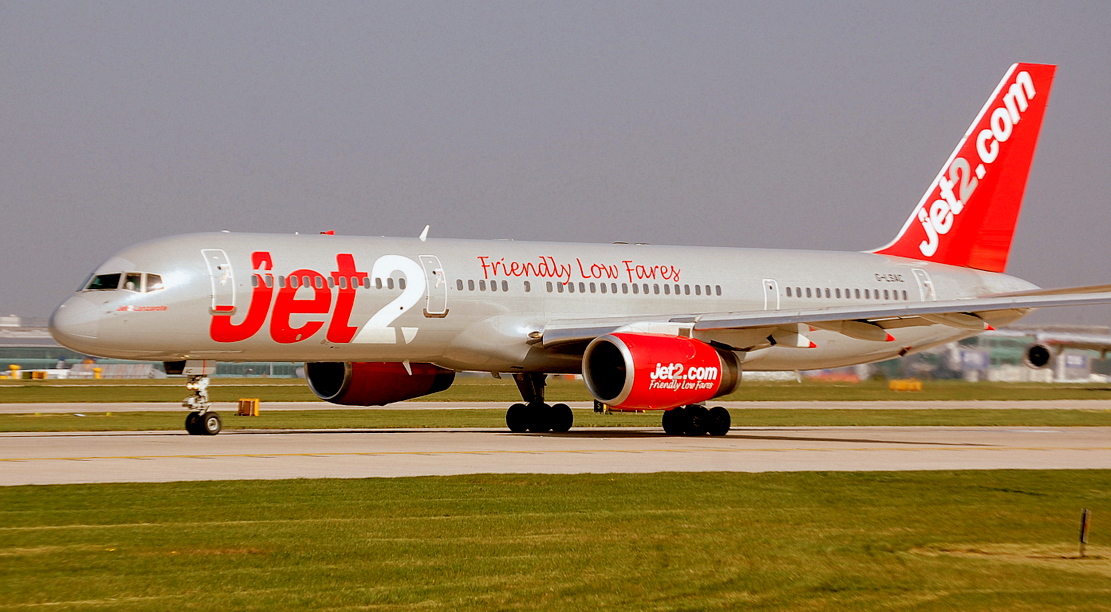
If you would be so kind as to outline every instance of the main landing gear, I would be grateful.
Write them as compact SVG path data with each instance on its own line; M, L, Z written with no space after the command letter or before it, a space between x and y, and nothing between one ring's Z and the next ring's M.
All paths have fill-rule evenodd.
M546 385L546 375L541 373L522 373L513 375L525 403L514 403L506 412L506 423L511 432L518 433L530 432L535 433L556 432L560 433L568 431L573 426L573 413L569 406L562 404L549 405L544 402L544 393Z
M193 375L185 387L193 392L191 396L182 401L182 406L191 410L185 421L185 429L191 435L216 435L221 431L222 423L218 414L212 411L207 389L210 383L208 376L202 375Z
M673 408L664 412L662 422L665 433L672 435L701 436L707 434L714 436L724 436L729 431L731 424L731 418L728 410L720 406L709 409L701 405L690 405Z

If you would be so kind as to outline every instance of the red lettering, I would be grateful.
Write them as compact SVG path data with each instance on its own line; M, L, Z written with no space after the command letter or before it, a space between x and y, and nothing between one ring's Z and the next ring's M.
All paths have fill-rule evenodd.
M354 337L359 328L349 325L350 318L356 294L356 287L368 278L368 273L357 271L352 254L338 254L336 258L337 262L337 270L331 273L338 290L335 308L327 332L327 341L335 343L349 343ZM343 283L339 282L341 277L346 279Z
M323 275L312 270L303 269L292 272L290 276L308 277L310 283L302 288L311 288L315 296L308 299L296 299L297 289L288 285L279 289L271 318L270 331L273 340L280 343L294 343L309 338L323 327L323 321L309 321L299 327L291 327L290 316L296 314L327 314L331 306L331 292L324 281Z
M210 327L210 337L217 342L237 342L245 340L256 334L261 328L269 311L273 293L274 278L270 271L273 266L270 252L254 252L252 256L252 264L258 285L253 289L247 315L241 323L233 325L231 313L213 315Z

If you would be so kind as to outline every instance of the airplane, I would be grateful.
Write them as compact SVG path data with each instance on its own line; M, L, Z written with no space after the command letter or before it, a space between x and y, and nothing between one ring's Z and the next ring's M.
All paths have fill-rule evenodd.
M1045 290L1004 272L1056 66L1020 63L1010 67L892 242L870 252L853 252L442 239L428 237L394 238L213 232L160 238L127 248L98 266L79 290L53 311L49 327L60 344L89 355L165 362L167 373L188 376L186 431L196 435L215 435L222 423L208 400L207 387L217 361L304 361L308 386L321 399L341 405L379 406L448 389L460 370L513 376L523 400L508 407L505 423L511 432L567 432L574 423L570 407L544 401L548 374L581 374L591 396L614 411L660 410L664 432L671 435L726 435L732 422L728 410L705 404L738 388L744 371L821 369L885 360L955 341L1017 320L1035 308L1111 303L1111 285Z

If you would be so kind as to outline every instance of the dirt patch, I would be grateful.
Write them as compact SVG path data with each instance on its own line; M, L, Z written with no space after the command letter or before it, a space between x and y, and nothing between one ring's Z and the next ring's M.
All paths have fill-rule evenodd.
M984 560L1095 574L1111 577L1111 548L1089 546L1084 557L1079 556L1079 546L1071 547L1056 544L1052 545L1022 544L993 544L953 545L942 544L912 549L908 552L914 555L933 557L952 557Z

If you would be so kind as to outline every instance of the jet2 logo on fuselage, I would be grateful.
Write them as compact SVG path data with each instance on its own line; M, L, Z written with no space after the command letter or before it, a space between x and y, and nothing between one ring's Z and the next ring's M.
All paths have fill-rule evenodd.
M253 272L256 278L245 318L239 324L232 323L232 313L213 313L209 335L214 341L226 343L243 341L253 337L262 329L269 315L269 334L275 342L286 344L305 341L321 330L327 321L326 340L333 343L395 343L397 336L389 325L418 303L425 293L426 284L422 267L413 260L398 255L385 255L376 260L369 275L357 268L352 254L336 254L336 268L327 276L310 269L299 269L288 274L286 283L277 283L273 274L273 258L268 251L256 251L251 255ZM401 294L378 311L360 329L350 324L357 288L371 282L385 281L397 271L407 280ZM297 327L290 320L295 315L324 315L324 320L310 320ZM405 342L411 341L415 328L403 336ZM299 292L311 291L312 297L297 297Z

